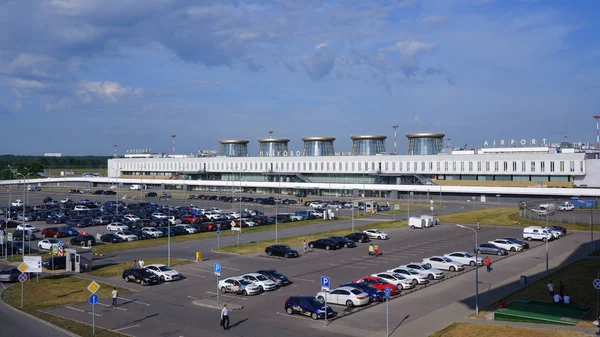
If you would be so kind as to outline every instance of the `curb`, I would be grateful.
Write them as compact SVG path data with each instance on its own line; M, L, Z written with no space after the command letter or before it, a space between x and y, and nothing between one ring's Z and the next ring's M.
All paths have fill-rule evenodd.
M211 252L218 254L223 254L235 256L241 256L240 254L236 253L223 252L215 251L217 250L213 248L212 250L211 248Z
M37 321L45 325L53 328L67 335L74 337L79 337L79 335L73 333L58 326L52 324L44 320L34 316L28 313L18 309L10 305L3 301L2 296L4 289L0 292L0 301L1 305L7 307L16 312L28 317L29 318Z
M200 300L194 300L192 303L195 305L202 307L215 309L220 310L222 309L222 306L217 305L213 305L200 302L202 301ZM245 308L242 306L238 307L240 308L232 308L229 310L236 311L241 310Z

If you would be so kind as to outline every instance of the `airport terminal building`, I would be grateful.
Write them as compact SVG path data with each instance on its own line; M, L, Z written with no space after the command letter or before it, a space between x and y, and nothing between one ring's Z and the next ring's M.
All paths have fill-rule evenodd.
M307 195L368 196L392 196L423 186L433 189L437 186L567 188L579 187L600 188L600 168L596 152L580 150L566 141L558 146L519 143L524 146L484 147L477 149L442 149L444 133L408 134L408 155L391 155L386 153L385 136L375 135L352 136L352 152L347 154L334 153L334 137L304 137L304 147L302 151L288 150L289 138L260 138L258 156L248 156L247 140L233 140L221 141L221 149L217 156L210 157L161 155L149 154L110 159L108 163L108 178L141 179L142 184L155 184L170 188L184 188L188 190L237 191L263 193L279 190L289 194L301 192Z

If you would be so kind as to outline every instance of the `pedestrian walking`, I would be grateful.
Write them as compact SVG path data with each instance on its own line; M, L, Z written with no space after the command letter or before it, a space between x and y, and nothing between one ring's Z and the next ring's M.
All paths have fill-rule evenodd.
M144 268L144 261L141 259L139 259L138 264L139 268Z
M374 248L373 244L370 244L369 249L369 256L373 256L375 251Z
M554 296L554 287L553 282L551 279L547 285L547 289L548 287L549 294L551 298Z
M133 268L138 268L138 264L137 260L134 260L133 263Z
M485 258L485 263L487 270L487 272L491 272L492 268L491 269L492 262L490 258L488 257Z
M565 291L565 286L563 282L564 281L560 281L559 286L559 293L561 297L564 297Z
M304 254L306 254L308 249L308 245L306 241L307 240L303 240L303 246Z
M480 230L480 222L478 219L476 225L477 230Z
M376 258L379 254L379 248L377 244L375 244L374 248Z
M118 292L115 286L112 291L112 304L113 308L116 308L117 306Z
M223 328L224 330L228 330L229 328L229 315L228 311L227 304L225 304L221 312L221 320L220 324Z

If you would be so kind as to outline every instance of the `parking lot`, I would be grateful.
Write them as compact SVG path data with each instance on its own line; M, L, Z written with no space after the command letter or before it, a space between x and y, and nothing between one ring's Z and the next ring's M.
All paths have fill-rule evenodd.
M384 254L380 257L368 256L368 244L361 244L356 248L348 248L335 251L314 250L299 258L286 260L257 256L229 256L199 263L194 263L177 268L186 278L180 281L146 287L124 282L119 276L110 281L115 284L133 288L141 291L121 300L125 303L119 310L100 305L96 321L98 325L112 329L123 329L125 333L136 336L161 334L176 331L181 336L208 332L219 335L218 310L194 305L193 301L199 299L216 299L217 281L212 271L212 263L222 263L221 278L236 276L262 269L276 269L291 279L294 283L274 291L246 297L233 294L220 295L220 301L243 305L243 310L232 312L232 324L239 323L229 333L247 336L280 336L284 330L286 336L315 335L320 336L351 335L364 336L379 331L385 331L385 317L369 314L375 312L381 312L383 306L379 304L348 316L346 307L331 305L340 317L326 326L322 320L316 321L299 315L289 316L284 312L284 302L291 295L315 295L320 289L320 278L325 275L331 278L332 288L365 276L411 262L420 262L422 258L457 251L471 251L474 243L474 236L471 231L448 225L421 230L401 229L389 231L390 240L376 241ZM442 281L435 281L426 286L417 286L415 291L409 294L405 291L390 302L390 308L395 307L394 321L399 322L401 303L421 297L420 293L429 294L426 299L420 299L408 321L413 320L449 302L459 300L453 295L472 290L471 281L468 287L458 292L452 284L471 277L472 273L468 272L456 277L449 277L459 273L445 272L447 277ZM479 231L479 241L483 242L500 237L511 236L519 237L522 231L517 228L487 227ZM53 309L52 313L80 320L89 320L91 305L81 304L70 308L65 307ZM568 237L549 244L555 246L568 241ZM515 257L509 256L506 261L518 261ZM102 304L108 304L111 299L101 299ZM481 269L480 276L485 273L485 269ZM369 317L366 321L359 317ZM494 261L498 258L491 256Z

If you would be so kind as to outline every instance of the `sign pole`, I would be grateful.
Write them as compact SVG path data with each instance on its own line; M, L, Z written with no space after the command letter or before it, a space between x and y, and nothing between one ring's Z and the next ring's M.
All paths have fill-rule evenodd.
M389 298L386 298L386 337L390 336L389 335Z
M24 302L24 282L21 282L21 303L20 307L23 308Z
M96 305L92 304L92 334L95 334L95 306Z
M324 319L326 328L327 326L327 319L328 321L327 314L327 296L328 292L326 290L325 292L325 321Z
M217 234L217 250L221 249L220 248L220 236L221 235Z
M600 319L599 315L600 315L599 311L600 303L600 289L597 288L597 293L596 310L596 319ZM600 279L600 270L598 270L597 274L597 278Z
M217 297L217 306L219 303L219 294L220 290L218 286L219 284L219 276L216 277L217 283L217 291L216 289Z

